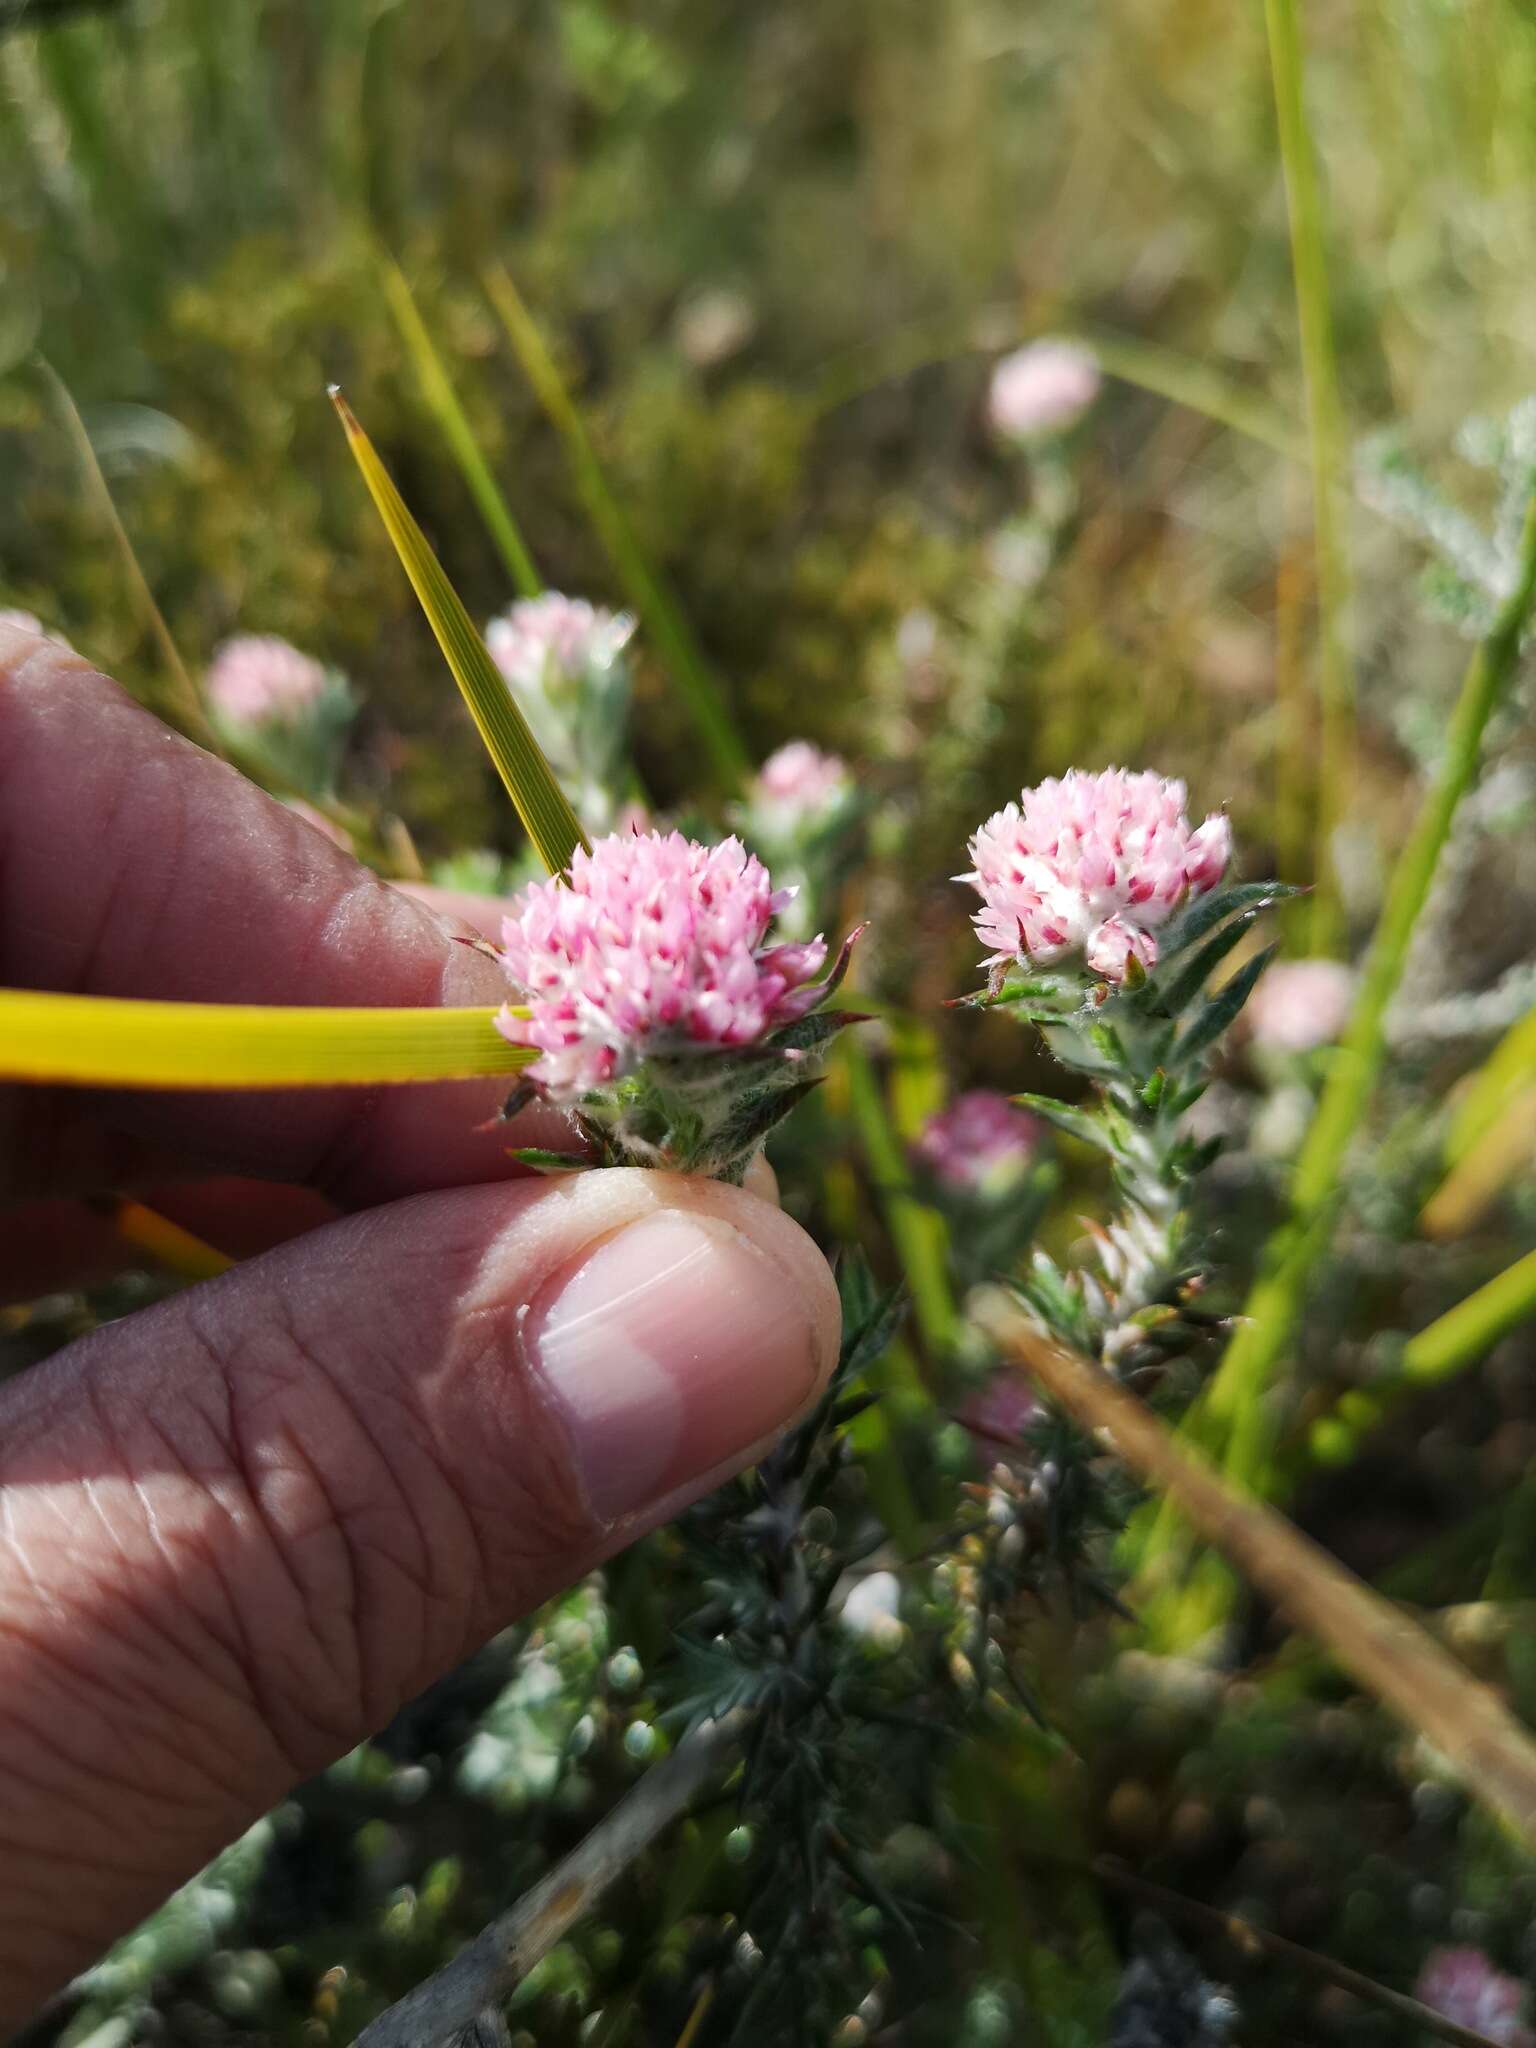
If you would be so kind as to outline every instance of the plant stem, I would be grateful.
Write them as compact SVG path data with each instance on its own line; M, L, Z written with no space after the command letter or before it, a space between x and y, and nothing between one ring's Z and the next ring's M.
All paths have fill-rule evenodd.
M734 791L751 772L751 758L717 679L710 670L678 602L646 560L631 521L609 485L582 418L537 325L505 267L492 264L483 273L483 286L531 385L566 445L576 483L595 531L631 603L643 621L688 705L721 784Z
M1352 1456L1359 1439L1404 1399L1423 1388L1456 1375L1486 1355L1501 1338L1536 1315L1536 1254L1533 1250L1407 1341L1396 1374L1375 1386L1352 1392L1332 1411L1315 1419L1308 1432L1308 1444L1319 1461L1338 1465Z
M842 1042L852 1119L873 1178L876 1194L910 1291L915 1322L930 1358L943 1358L953 1347L963 1325L949 1281L946 1225L937 1212L915 1198L902 1145L890 1117L879 1078L870 1059L851 1033Z
M1338 383L1317 166L1306 117L1303 58L1295 0L1265 0L1270 61L1290 227L1291 251L1306 398L1312 484L1319 623L1320 764L1317 795L1315 870L1316 892L1312 901L1312 947L1319 954L1338 949L1342 917L1334 870L1333 841L1347 806L1354 775L1354 680L1349 648L1350 577L1338 493L1343 468L1344 426Z
M615 1808L561 1862L444 1967L372 2022L358 2037L357 2048L434 2048L474 2022L481 2011L500 2002L688 1805L733 1754L749 1716L740 1708L688 1736L671 1757L648 1772Z
M1295 1331L1313 1264L1327 1245L1338 1204L1340 1176L1345 1156L1370 1103L1387 1052L1386 1015L1407 963L1410 947L1458 807L1476 778L1484 731L1512 676L1536 596L1536 501L1533 497L1522 542L1518 579L1493 628L1472 657L1451 722L1444 756L1392 878L1383 912L1364 967L1358 1000L1298 1158L1288 1220L1272 1238L1236 1334L1208 1390L1200 1415L1212 1441L1226 1440L1226 1470L1248 1486L1260 1486L1275 1426L1264 1396Z
M403 272L390 256L380 252L380 273L388 303L411 359L425 401L448 446L519 594L526 599L538 596L544 587L538 568L479 445L439 353L420 314Z

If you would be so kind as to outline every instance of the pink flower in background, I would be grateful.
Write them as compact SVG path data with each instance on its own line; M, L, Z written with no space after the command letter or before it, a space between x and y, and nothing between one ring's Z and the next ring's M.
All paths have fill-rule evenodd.
M246 635L230 639L218 650L206 676L206 691L214 711L231 726L254 727L272 724L296 725L324 694L329 679L325 667L276 635Z
M1221 880L1231 854L1231 829L1225 816L1216 813L1194 829L1185 813L1185 784L1146 772L1109 769L1097 774L1073 770L1025 792L982 825L969 846L974 870L959 878L976 888L985 906L974 918L978 934L991 949L989 967L1017 961L1047 966L1079 953L1106 981L1123 982L1133 959L1149 970L1159 958L1155 931L1186 898L1207 893Z
M1040 1419L1044 1410L1025 1377L1017 1372L1006 1369L995 1372L986 1383L966 1397L956 1413L957 1421L980 1440L981 1454L993 1463L999 1451L1017 1444Z
M1524 2023L1526 1988L1521 1981L1496 1969L1487 1956L1477 1948L1468 1946L1432 1950L1415 1984L1415 1997L1433 2010L1507 2048L1533 2048L1536 2037Z
M532 885L516 898L502 929L506 970L532 1012L526 1020L504 1011L498 1025L508 1039L540 1052L528 1074L547 1094L570 1100L629 1072L648 1054L708 1053L749 1046L814 1009L825 991L811 984L827 962L825 942L767 945L770 922L788 899L788 892L775 893L768 872L734 837L708 848L674 833L610 834L573 858L568 884L552 880Z
M1006 440L1025 441L1063 432L1073 425L1097 398L1102 380L1097 363L1090 351L1067 341L1042 340L1021 348L998 361L992 373L987 407L993 428Z
M487 627L486 646L509 684L517 691L538 693L560 679L578 680L587 670L608 668L632 637L636 622L627 614L618 614L557 592L546 592L538 597L517 602Z
M761 767L752 792L755 812L779 830L793 830L826 813L851 790L852 778L846 762L802 739L780 747Z
M1267 970L1249 1000L1247 1015L1252 1036L1256 1044L1279 1051L1303 1052L1336 1042L1348 1017L1356 981L1351 969L1337 962L1320 959L1277 963Z
M984 1089L965 1092L942 1111L929 1118L914 1147L915 1158L940 1182L959 1193L974 1193L1026 1166L1034 1155L1042 1131L1039 1121L998 1092Z

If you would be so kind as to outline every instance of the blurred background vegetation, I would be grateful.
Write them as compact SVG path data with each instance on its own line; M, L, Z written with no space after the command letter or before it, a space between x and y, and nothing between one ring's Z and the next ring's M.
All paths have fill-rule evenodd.
M1321 619L1301 330L1264 9L1183 0L128 0L92 7L0 0L0 603L30 608L154 704L175 695L43 357L72 399L175 644L195 671L231 631L277 632L349 674L365 703L352 773L406 818L427 864L470 845L513 850L515 830L337 430L324 387L342 383L477 617L514 596L401 341L380 257L398 261L493 471L552 586L622 602L565 451L486 299L487 264L513 275L553 351L646 554L672 585L757 757L801 734L848 753L891 802L873 888L901 910L871 969L921 1009L963 985L974 951L951 873L975 820L1040 775L1123 760L1190 777L1195 814L1229 803L1249 872L1314 878ZM1526 0L1353 0L1306 10L1304 116L1320 169L1322 248L1339 387L1340 530L1321 589L1361 714L1336 857L1348 939L1366 931L1466 653L1412 598L1425 556L1348 488L1354 445L1386 428L1481 518L1487 480L1450 452L1468 414L1502 414L1536 386L1536 14ZM1230 1903L1300 1900L1292 1928L1403 1979L1399 1934L1503 1931L1506 1961L1536 1894L1474 1820L1447 1888L1452 1808L1403 1805L1355 1704L1314 1699L1300 1744L1290 1681L1218 1721L1207 1690L1160 1694L1125 1736L1128 1675L1078 1708L1097 1740L1090 1805L1113 1847L1168 1846L1179 1882ZM986 377L998 352L1045 332L1092 339L1109 381L1077 460L1078 507L1046 586L1026 607L1000 603L996 540L1028 481L985 424ZM1479 1539L1521 1597L1536 1400L1518 1368L1484 1387L1465 1454L1419 1463L1417 1442L1376 1453L1373 1514L1325 1500L1316 1520L1359 1565L1385 1564L1525 1472L1510 1519ZM1420 959L1423 996L1493 987L1536 943L1536 880L1527 807L1456 870L1435 927L1457 961ZM1375 1322L1417 1327L1531 1243L1536 1221L1518 1190L1484 1236L1408 1273L1370 1260L1335 1273L1314 1350L1368 1300ZM664 806L695 797L704 771L692 725L653 644L641 645L636 745L644 781ZM1479 1046L1422 1059L1388 1117L1400 1147ZM1402 2039L1342 2005L1276 1992L1278 2041L1299 2021L1363 2042ZM964 1063L1020 1079L1017 1037L971 1019L944 1032ZM1292 1748L1302 1777L1285 1810L1232 1791ZM1425 1187L1383 1195L1371 1217L1400 1246ZM487 1847L465 1923L501 1896L511 1856ZM386 1965L404 1983L430 1950L425 1918ZM342 1909L302 1893L307 1863L271 1924ZM463 1685L476 1712L506 1679L507 1659ZM389 1831L347 1855L395 1870ZM1504 734L1509 759L1530 766L1529 726Z

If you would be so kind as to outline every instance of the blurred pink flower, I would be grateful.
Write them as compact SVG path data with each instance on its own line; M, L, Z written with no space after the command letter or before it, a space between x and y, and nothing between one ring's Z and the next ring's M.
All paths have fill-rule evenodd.
M1025 441L1066 431L1098 397L1101 380L1098 366L1091 352L1071 342L1041 339L1002 358L994 368L989 389L988 410L993 429L1007 440Z
M506 613L489 622L485 644L509 684L517 691L539 692L562 680L577 681L588 669L607 669L633 636L636 621L627 614L617 614L582 600L551 591L513 604Z
M1304 1052L1335 1042L1349 1015L1354 989L1354 975L1348 967L1330 960L1318 959L1276 963L1267 970L1250 998L1246 1015L1254 1042L1279 1051Z
M784 744L761 766L752 794L755 809L780 829L794 830L831 809L851 788L851 774L845 761L802 739Z
M328 679L326 668L278 636L246 635L230 639L219 648L205 678L207 695L215 712L229 725L253 728L270 724L295 725L325 692Z
M1513 1976L1500 1972L1480 1949L1468 1946L1435 1949L1428 1958L1415 1985L1415 1997L1433 2010L1507 2048L1531 2048L1536 2038L1525 2024L1526 1986Z
M41 621L35 614L16 608L0 608L0 627L11 628L39 636L44 636L45 630Z
M568 884L554 880L531 885L517 897L503 926L504 966L531 1010L527 1020L503 1011L498 1026L509 1040L540 1052L528 1076L553 1098L570 1100L631 1071L646 1056L708 1053L752 1045L815 1008L824 991L812 981L826 963L827 948L821 937L804 944L766 944L770 923L790 892L775 893L768 872L734 837L708 848L674 833L610 834L573 858Z
M1205 894L1220 881L1231 854L1231 832L1226 816L1215 814L1194 830L1184 812L1185 785L1147 772L1108 769L1097 775L1074 770L1025 792L982 825L969 846L974 869L960 878L977 889L985 907L974 917L978 934L992 950L988 966L1020 960L1047 966L1079 953L1108 982L1124 981L1132 958L1151 969L1159 956L1154 932L1187 897Z
M1001 1450L1018 1443L1045 1413L1040 1402L1022 1374L1007 1368L995 1372L983 1385L967 1396L956 1412L957 1421L980 1440L982 1455L990 1464Z
M1042 1134L1040 1122L997 1091L978 1089L961 1094L947 1108L928 1119L914 1147L915 1158L941 1183L959 1193L973 1193L1029 1164Z

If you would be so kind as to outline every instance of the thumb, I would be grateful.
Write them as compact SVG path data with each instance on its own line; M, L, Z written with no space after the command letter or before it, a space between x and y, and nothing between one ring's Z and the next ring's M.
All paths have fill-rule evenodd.
M737 1188L661 1175L616 1170L424 1195L339 1222L77 1344L4 1390L0 1424L0 2021L22 2015L303 1777L344 1752L477 1644L761 1450L820 1390L838 1345L837 1296L818 1250L783 1213Z

